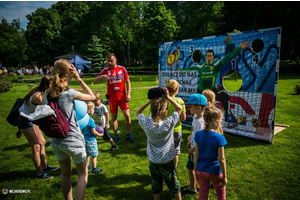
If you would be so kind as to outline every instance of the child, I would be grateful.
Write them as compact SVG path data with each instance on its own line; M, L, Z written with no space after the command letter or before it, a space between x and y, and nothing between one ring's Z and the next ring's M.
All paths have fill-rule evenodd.
M97 126L102 126L100 127L104 128L104 134L103 138L106 142L108 140L111 145L111 147L110 151L117 150L118 148L115 144L113 140L110 136L108 131L109 125L109 114L107 109L105 105L101 104L101 97L99 93L98 92L94 92L96 99L94 103L95 105L94 115L93 113L92 118L94 119Z
M215 93L211 90L209 89L207 89L202 92L202 93L207 99L207 106L214 106L215 100ZM218 133L219 133L223 135L224 135L223 131L221 126L219 127L217 127L219 128L214 131Z
M182 107L174 100L169 95L167 88L163 88L165 91L165 97L160 97L150 100L136 111L136 113L140 125L145 132L147 136L147 154L149 158L149 167L151 175L152 192L153 192L154 199L160 199L160 194L163 188L163 179L164 179L170 191L174 194L176 199L179 200L181 199L180 185L174 163L175 153L173 130L176 123L180 120L179 117L182 111ZM168 106L168 99L175 108L175 110L170 117L166 118L167 114ZM151 117L147 118L142 113L149 104L151 104L150 110L151 112Z
M193 116L192 129L191 134L188 138L188 153L189 155L186 167L187 167L189 174L189 178L190 182L189 187L185 188L183 191L184 194L197 194L196 185L197 184L194 169L194 157L195 145L194 138L196 131L204 129L205 123L203 117L204 110L206 105L207 105L207 100L205 96L201 94L194 94L190 96L187 104L190 111Z
M182 129L181 120L183 123L186 119L186 111L184 103L182 99L178 97L177 98L175 97L178 93L178 89L180 85L179 84L176 80L172 79L171 79L167 82L166 87L168 89L170 97L175 100L178 104L180 104L182 108L182 112L180 116L180 121L175 125L174 130L174 137L175 153L175 157L174 161L175 167L176 169L178 162L178 154L180 154L181 141L182 135ZM168 109L167 117L171 116L172 114L175 110L174 106L171 104Z
M214 131L220 126L222 118L222 113L218 108L212 107L205 108L204 117L206 124L205 130L197 131L194 139L195 141L195 158L197 159L194 165L194 169L197 175L197 179L200 185L199 196L198 200L207 200L208 197L210 181L213 182L214 189L216 190L218 200L222 199L226 199L226 190L225 186L227 183L226 162L224 152L224 147L227 143L227 142L224 136Z
M86 153L87 151L87 156L86 160L87 166L89 163L89 159L91 155L92 159L92 169L91 173L92 175L97 174L99 174L103 172L103 170L101 169L96 168L97 162L98 148L97 143L96 136L101 137L105 134L101 134L96 131L96 126L94 120L91 118L89 118L89 122L87 126L84 128L82 130L83 136L84 134ZM87 102L88 111L88 114L93 114L94 112L94 104L91 102Z

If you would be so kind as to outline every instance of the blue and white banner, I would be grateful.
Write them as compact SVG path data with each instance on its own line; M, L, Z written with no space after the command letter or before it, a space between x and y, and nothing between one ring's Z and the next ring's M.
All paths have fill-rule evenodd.
M206 89L211 89L216 95L216 106L223 110L225 114L223 125L223 130L229 133L271 142L273 141L275 122L275 116L279 63L281 28L274 28L221 35L178 41L159 43L159 86L163 87L170 78L175 79L182 85L177 96L187 102L190 95L196 93L200 93ZM239 74L242 80L240 88L233 92L229 92L224 85L224 77L235 73ZM191 125L192 119L189 111L187 108L187 119L185 123Z

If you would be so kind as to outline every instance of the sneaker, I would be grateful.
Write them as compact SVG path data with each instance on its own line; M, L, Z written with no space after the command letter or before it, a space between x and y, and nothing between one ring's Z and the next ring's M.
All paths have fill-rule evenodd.
M41 169L44 171L54 171L58 169L58 167L53 167L49 165L46 166L48 167Z
M132 136L131 133L126 135L126 139L130 141L131 142L135 142L135 140Z
M92 165L88 165L88 170L92 168Z
M110 151L117 150L119 148L115 145L111 147Z
M93 175L97 174L101 174L103 171L103 169L101 169L95 168L95 169L91 171L92 176Z
M114 142L118 142L120 138L119 139L119 135L115 135L113 140Z
M188 186L187 188L183 189L182 193L185 194L193 194L191 195L197 194L197 190L196 189L194 190L190 190Z
M43 172L41 175L37 175L37 178L43 179L47 179L45 180L53 178L53 176L46 174L48 173Z

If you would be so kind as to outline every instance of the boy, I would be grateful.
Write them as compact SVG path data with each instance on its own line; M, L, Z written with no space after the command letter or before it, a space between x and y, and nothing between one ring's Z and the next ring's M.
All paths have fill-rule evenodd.
M118 148L115 144L113 140L110 136L108 131L109 125L109 114L107 109L105 105L101 104L101 98L100 93L96 92L94 92L96 99L94 103L95 105L94 115L93 113L92 118L94 119L97 126L101 126L104 130L104 134L103 138L105 141L109 141L110 145L111 143L111 147L110 151L117 150Z
M81 130L84 136L87 155L86 162L88 166L89 162L90 155L92 158L92 169L91 173L92 175L97 174L99 174L103 172L103 170L101 169L96 168L97 162L98 149L96 136L102 137L103 136L103 132L102 134L99 133L95 130L96 126L94 120L91 118L89 118L89 122L87 126ZM86 112L89 114L93 114L94 112L94 104L91 102L87 102L88 111Z
M142 106L136 111L136 115L138 118L139 123L142 128L147 136L147 153L149 160L149 167L151 175L151 180L152 190L153 196L155 200L160 200L160 194L163 188L163 180L165 181L169 189L174 195L177 200L181 200L181 196L180 185L174 163L175 152L173 132L174 127L176 123L180 120L179 117L183 108L175 101L169 95L167 88L164 88L165 92L165 97L160 97L152 99ZM175 110L170 117L166 118L167 114L168 106L169 101L174 106ZM146 108L150 104L151 117L146 118L143 112Z
M196 185L197 184L194 169L194 162L197 160L194 160L195 144L194 138L197 131L204 129L205 125L204 118L203 120L203 115L205 107L207 104L207 100L205 96L201 94L194 94L189 97L188 103L185 104L188 105L188 108L193 116L193 118L191 134L187 139L188 143L188 153L189 155L186 167L187 167L189 174L190 185L186 188L183 190L183 194L197 194Z
M175 97L178 93L178 89L180 85L179 84L176 80L172 79L171 79L167 82L166 87L168 89L170 97L176 101L182 108L182 112L180 116L180 121L175 125L174 130L174 137L175 153L175 157L174 161L175 167L177 167L178 161L178 154L180 154L181 150L180 152L182 133L182 126L181 122L184 122L186 119L186 111L184 103L182 99L178 97L177 98ZM171 103L168 109L167 117L171 116L172 114L175 110L174 106Z

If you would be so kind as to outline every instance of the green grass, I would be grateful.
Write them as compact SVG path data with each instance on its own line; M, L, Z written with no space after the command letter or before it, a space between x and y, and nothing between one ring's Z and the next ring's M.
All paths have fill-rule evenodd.
M280 74L277 103L276 123L289 124L289 128L275 135L274 144L226 134L225 136L228 143L225 147L228 177L227 194L227 199L231 200L264 199L278 200L287 199L300 199L299 187L300 183L299 169L300 161L299 145L300 139L300 126L297 119L300 112L299 103L300 95L295 95L293 89L296 84L300 84L299 74L291 73ZM138 123L135 111L146 102L148 88L131 91L130 112L132 120L132 132L137 142L133 143L125 142L125 132L124 119L120 111L118 117L121 140L117 144L119 149L111 153L107 152L110 147L109 143L98 138L99 155L97 161L100 168L104 169L104 174L89 176L85 199L100 199L110 200L131 199L136 200L143 199L153 199L150 181L150 173L148 167L148 158L146 154L146 148L147 140L145 134ZM35 170L31 160L31 150L24 136L18 139L15 135L17 128L8 124L5 119L16 99L25 96L27 88L26 83L19 86L14 86L9 92L0 94L0 131L1 150L0 175L0 188L31 190L31 194L9 194L5 196L6 199L63 199L60 183L60 170L48 173L55 177L49 181L35 179ZM187 155L186 139L190 133L190 128L183 127L183 133L181 151L177 170L181 187L188 186L188 173L186 169ZM133 75L131 79L132 88L158 85L155 81L155 75ZM47 142L46 151L48 164L58 166L58 163ZM88 85L93 89L107 89L104 82L97 85L91 85L93 78L87 78ZM161 195L161 199L174 199L164 183L164 189ZM73 195L75 190L77 178L75 166L73 165L72 179ZM185 195L182 199L197 199L197 195ZM215 200L216 196L214 191L210 190L209 198ZM71 81L71 88L79 88L75 81ZM103 98L106 92L100 92ZM142 85L140 85L140 77L142 77ZM109 134L113 135L111 129Z

